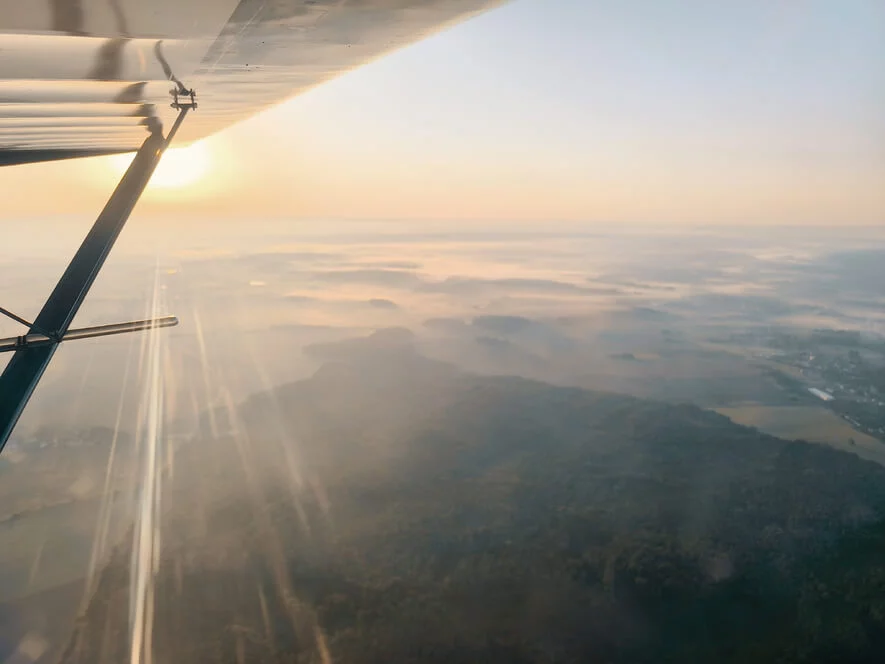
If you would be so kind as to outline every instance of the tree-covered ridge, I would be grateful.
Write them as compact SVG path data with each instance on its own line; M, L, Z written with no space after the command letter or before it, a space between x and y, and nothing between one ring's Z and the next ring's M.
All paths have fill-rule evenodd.
M251 399L237 413L238 435L204 441L180 452L168 497L155 629L156 661L337 662L880 662L885 654L885 468L818 445L775 439L698 408L669 405L518 379L465 375L407 352L384 351L328 365L313 378ZM126 648L128 551L121 550L107 569L64 662L118 662ZM287 446L296 448L301 488L295 487L285 459Z

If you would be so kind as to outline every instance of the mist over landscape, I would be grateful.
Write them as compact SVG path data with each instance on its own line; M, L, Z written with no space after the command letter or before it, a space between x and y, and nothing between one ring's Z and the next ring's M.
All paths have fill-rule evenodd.
M191 229L158 248L135 218L75 322L84 326L172 313L182 321L177 328L63 345L0 460L0 662L115 662L125 659L130 644L136 507L148 481L157 493L157 560L149 591L154 606L153 645L157 661L280 662L879 661L885 650L885 548L885 237L877 228L697 228L558 225L544 231L500 224L255 222ZM8 258L14 278L0 284L3 306L30 316L64 266L48 251ZM162 394L160 468L148 479L143 465L152 394ZM1 322L0 337L20 333L10 321Z
M175 415L185 419L221 397L205 393L205 371L217 372L210 384L239 400L256 391L312 374L323 360L311 345L366 335L389 326L410 329L423 353L479 373L514 374L570 385L721 406L759 399L760 385L740 387L767 366L762 356L779 349L775 337L809 334L817 330L844 330L875 338L885 330L882 256L885 240L877 230L783 228L686 230L626 226L620 230L567 226L547 233L497 225L474 228L445 224L243 222L214 235L209 224L191 230L192 243L168 234L174 250L156 249L148 221L125 237L77 319L82 326L145 317L158 287L162 313L177 314L182 325L162 333L169 343L168 360L180 393L173 406ZM65 346L47 378L59 386L42 385L21 425L74 416L81 425L113 426L124 365L143 339L122 337ZM12 309L29 313L52 286L65 258L24 256L16 259L14 278L2 284L2 296ZM4 319L0 333L13 335L19 330ZM85 380L91 395L67 389ZM713 381L730 394L709 394ZM74 245L79 226L67 231ZM89 381L91 371L108 374Z
M882 664L885 660L885 61L885 4L879 0L670 0L0 0L0 349L0 413L0 664Z

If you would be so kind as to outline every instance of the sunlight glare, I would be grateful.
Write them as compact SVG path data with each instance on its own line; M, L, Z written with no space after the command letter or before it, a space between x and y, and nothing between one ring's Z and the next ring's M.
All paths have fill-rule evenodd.
M212 155L206 143L201 141L185 147L168 149L163 156L150 181L149 188L154 189L179 189L197 183L208 173L212 160ZM125 154L111 157L113 168L119 175L123 174L134 157L130 154Z

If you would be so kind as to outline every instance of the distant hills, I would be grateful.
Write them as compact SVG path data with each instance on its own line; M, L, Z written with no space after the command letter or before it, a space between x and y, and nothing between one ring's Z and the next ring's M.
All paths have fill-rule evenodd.
M252 397L233 411L206 413L203 437L177 451L173 475L164 494L163 550L154 627L154 661L223 662L760 662L879 662L885 655L885 468L826 447L770 437L693 406L679 406L507 377L478 377L420 356L406 330L312 349L327 362L313 378ZM62 662L123 662L127 646L129 551L114 554Z

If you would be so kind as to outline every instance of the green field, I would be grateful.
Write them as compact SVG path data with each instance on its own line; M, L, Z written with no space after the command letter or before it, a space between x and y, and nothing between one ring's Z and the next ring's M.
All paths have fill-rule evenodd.
M885 465L885 443L857 430L832 412L822 407L812 406L775 406L748 405L738 407L718 408L714 410L743 425L754 427L764 432L786 439L798 439L814 442L825 443L837 448L854 453L861 457Z

